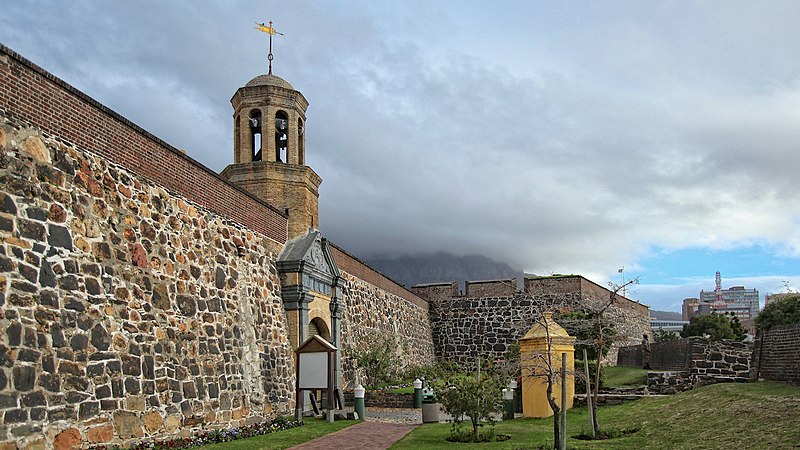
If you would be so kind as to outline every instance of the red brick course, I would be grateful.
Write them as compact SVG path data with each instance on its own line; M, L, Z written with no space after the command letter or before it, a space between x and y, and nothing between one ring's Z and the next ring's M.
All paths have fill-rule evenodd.
M283 213L253 196L242 189L228 183L211 170L93 99L65 82L44 70L0 43L0 110L24 121L54 136L58 136L127 168L214 211L282 243L287 240L287 218Z
M334 259L339 269L368 283L385 291L398 296L410 302L427 310L428 308L428 302L403 286L397 283L389 278L348 253L336 245L332 244L331 249Z

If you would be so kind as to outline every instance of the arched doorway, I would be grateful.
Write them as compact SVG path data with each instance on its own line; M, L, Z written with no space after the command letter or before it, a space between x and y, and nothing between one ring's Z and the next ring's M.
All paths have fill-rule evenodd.
M326 340L326 341L331 342L330 330L328 326L322 318L317 317L312 319L309 323L308 332L308 337L318 335Z

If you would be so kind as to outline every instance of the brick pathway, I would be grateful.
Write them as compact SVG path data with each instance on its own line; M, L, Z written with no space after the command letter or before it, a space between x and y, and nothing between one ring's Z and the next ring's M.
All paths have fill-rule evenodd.
M290 450L299 449L312 450L335 449L358 449L381 450L387 448L418 426L418 424L396 423L387 423L371 421L367 421L290 448Z

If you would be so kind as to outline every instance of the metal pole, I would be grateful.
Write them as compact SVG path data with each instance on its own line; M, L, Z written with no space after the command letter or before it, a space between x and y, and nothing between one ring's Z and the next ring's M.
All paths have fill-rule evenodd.
M586 348L583 349L584 370L586 378L586 400L587 402L590 436L594 438L594 420L593 418L594 412L591 393L591 377L589 371L588 358Z
M567 377L567 354L563 351L561 354L562 362L561 385L561 408L560 437L559 448L562 450L566 450L566 425L567 387L566 383Z

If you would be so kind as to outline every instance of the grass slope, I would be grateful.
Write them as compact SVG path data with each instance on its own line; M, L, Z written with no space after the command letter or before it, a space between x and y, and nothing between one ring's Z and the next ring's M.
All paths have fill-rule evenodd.
M607 366L602 368L604 375L602 386L607 387L635 387L642 386L647 384L647 376L648 370L644 369L619 366Z
M636 433L604 441L581 441L573 437L589 428L586 408L572 409L568 415L568 447L579 449L631 449L635 448L692 449L796 448L800 443L800 388L778 383L761 382L748 384L717 384L669 397L645 399L620 405L599 408L599 421L602 429L640 428ZM518 419L499 423L496 432L511 435L512 439L505 442L489 444L450 444L444 440L449 434L450 424L427 424L418 428L394 445L393 449L425 449L448 448L467 449L471 448L514 449L538 448L546 443L552 447L552 419Z

